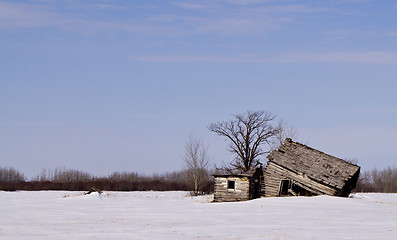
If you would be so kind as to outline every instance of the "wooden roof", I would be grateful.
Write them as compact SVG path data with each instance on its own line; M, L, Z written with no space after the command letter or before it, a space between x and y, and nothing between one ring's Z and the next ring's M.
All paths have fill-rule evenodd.
M342 189L346 182L356 174L360 170L359 166L347 162L339 158L327 154L297 142L293 142L291 139L287 138L281 146L277 149L272 151L267 157L270 161L301 175L304 175L316 181L337 189Z
M262 167L257 167L259 168L254 168L248 171L241 173L232 173L228 172L216 174L211 175L214 177L252 177L257 174L258 174L258 170L260 172L262 171Z

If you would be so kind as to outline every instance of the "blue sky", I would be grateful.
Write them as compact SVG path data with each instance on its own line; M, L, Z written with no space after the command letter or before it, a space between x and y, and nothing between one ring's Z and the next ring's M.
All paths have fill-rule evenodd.
M0 1L0 166L16 168L33 177L43 168L67 167L87 171L101 176L116 171L133 171L147 174L179 170L183 167L183 145L191 133L203 139L208 145L213 164L219 165L234 158L226 151L224 139L208 131L206 127L213 122L231 119L232 115L250 110L268 110L298 129L299 135L297 140L337 157L358 159L358 163L365 170L397 165L397 158L395 153L397 129L397 1L353 0L317 1L272 0L150 1L114 1L110 0L64 1L35 0L15 1Z

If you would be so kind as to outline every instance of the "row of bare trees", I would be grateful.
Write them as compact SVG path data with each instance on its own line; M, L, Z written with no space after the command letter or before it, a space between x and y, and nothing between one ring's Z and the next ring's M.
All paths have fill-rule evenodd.
M380 169L375 169L367 171L362 172L358 181L356 189L357 192L376 192L393 193L397 192L397 167L389 167L379 170Z
M59 167L52 170L42 169L41 173L35 177L34 176L33 181L46 182L44 181L59 182L81 182L88 181L93 179L92 175L86 172L81 171L72 169L68 169L64 167L59 169Z
M191 191L192 195L206 194L212 192L213 188L213 182L210 176L211 172L205 169L197 175L195 175L191 172L186 170L173 172L160 175L156 174L149 176L140 175L134 172L115 172L105 177L95 177L91 175L87 178L87 173L76 170L61 168L50 170L43 170L41 174L37 176L30 181L26 181L24 174L13 168L6 168L0 167L0 190L61 190L84 191L94 187L104 190L125 191L136 191L157 190L161 191L172 190L178 190ZM387 168L363 171L360 176L356 189L357 192L372 192L397 193L397 167L385 167ZM65 177L68 173L71 175ZM85 178L79 177L80 176L85 176ZM77 177L73 180L73 176ZM195 178L193 176L200 176Z
M59 190L82 191L86 191L93 188L98 189L112 191L146 191L151 190L158 191L181 190L194 192L194 186L188 178L190 174L185 170L162 174L143 175L133 172L115 172L107 176L99 177L90 174L86 172L72 169L62 168L58 168L51 170L43 169L40 174L28 181L22 173L12 168L0 168L0 190L14 191L15 190ZM213 188L213 183L209 173L206 179L200 179L200 192L209 194Z
M21 182L26 180L26 179L23 173L22 173L15 169L11 167L10 168L6 168L0 167L0 183L4 183Z

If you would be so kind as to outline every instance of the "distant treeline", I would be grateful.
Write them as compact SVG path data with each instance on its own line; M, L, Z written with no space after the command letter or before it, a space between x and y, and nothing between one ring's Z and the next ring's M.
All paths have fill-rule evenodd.
M360 175L358 183L356 189L357 192L374 192L393 193L397 193L397 167L388 167L381 170L375 169L367 171L363 171Z
M92 188L109 191L173 191L177 190L188 191L193 191L194 187L192 183L188 181L187 171L179 171L160 175L155 173L151 176L146 176L133 172L116 172L104 177L97 177L85 172L77 170L62 168L57 168L53 170L47 170L43 169L40 174L29 180L20 172L12 168L4 168L0 167L0 190L10 191L21 190L31 190L35 191L42 190L57 190L80 191L87 191ZM209 174L204 186L203 194L212 193L214 183Z
M188 180L188 171L178 171L161 175L155 174L151 176L146 176L133 172L116 172L104 177L96 177L86 172L71 169L61 168L57 168L53 170L42 170L40 174L28 181L24 174L13 168L4 168L0 167L0 190L12 191L19 190L57 190L80 191L86 191L93 188L110 191L169 191L173 190L194 191L194 184ZM356 192L372 192L397 193L397 168L388 167L381 170L375 169L361 172L359 180L356 188ZM214 183L208 172L202 194L213 193Z

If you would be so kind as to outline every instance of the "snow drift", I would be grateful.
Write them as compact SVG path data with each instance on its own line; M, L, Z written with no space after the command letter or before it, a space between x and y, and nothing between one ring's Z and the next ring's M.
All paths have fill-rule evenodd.
M397 194L377 194L365 193L355 194L348 198L342 198L326 196L306 197L264 198L243 202L221 203L211 203L212 196L191 197L185 192L106 192L102 194L94 193L87 195L82 193L59 191L19 192L0 192L0 239L7 239L395 239L397 235Z

